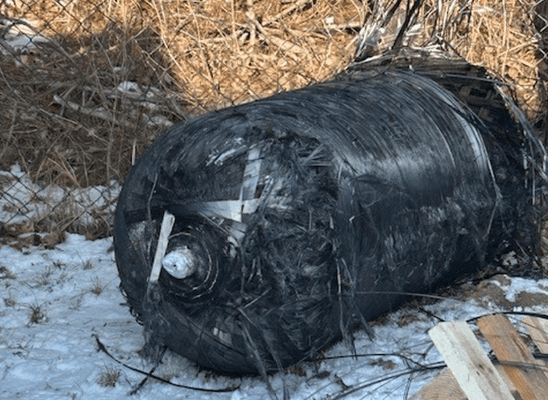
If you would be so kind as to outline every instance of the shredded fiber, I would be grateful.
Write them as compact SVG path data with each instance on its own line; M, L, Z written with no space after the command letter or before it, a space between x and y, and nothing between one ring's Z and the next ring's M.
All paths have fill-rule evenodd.
M467 272L476 271L511 249L534 259L538 236L538 206L534 204L544 181L543 150L527 124L512 117L496 83L480 69L455 60L396 61L387 57L364 65L355 65L330 81L204 115L172 127L149 148L128 174L116 211L115 248L122 287L135 314L146 327L148 341L154 347L165 346L207 368L231 374L268 373L316 356L323 348L344 337L351 338L352 331L409 299L408 293L426 293ZM152 292L147 290L163 216L166 211L176 216L159 279Z

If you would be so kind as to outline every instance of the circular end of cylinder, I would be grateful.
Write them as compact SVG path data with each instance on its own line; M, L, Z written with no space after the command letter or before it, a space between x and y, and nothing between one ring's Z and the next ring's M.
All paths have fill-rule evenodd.
M209 226L199 224L191 228L187 226L174 228L176 232L170 236L166 254L161 260L162 272L160 276L160 284L164 288L166 296L174 301L181 307L186 307L197 302L204 301L212 295L223 280L218 278L222 275L220 266L222 255L228 251L219 247L220 240L215 229Z

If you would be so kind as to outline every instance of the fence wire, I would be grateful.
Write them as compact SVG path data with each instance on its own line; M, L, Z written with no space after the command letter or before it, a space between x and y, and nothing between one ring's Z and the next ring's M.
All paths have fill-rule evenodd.
M203 1L135 0L0 0L0 238L5 243L54 245L67 232L82 233L93 239L110 234L111 216L123 179L134 160L161 132L175 123L206 111L251 101L277 92L301 87L330 78L350 63L364 27L374 18L380 3L410 5L404 1L312 0L280 1L258 0L207 0ZM499 58L489 59L485 38L476 41L467 26L467 37L462 32L463 20L481 29L501 31L496 24L485 24L481 18L490 15L506 24L506 50L496 50L509 60L514 56L508 49L521 52L518 58L531 65L537 79L545 58L539 39L542 35L531 30L533 17L541 34L546 28L545 2L536 7L542 11L534 15L535 1L505 1L511 15L491 6L488 0L445 2L424 0L423 29L432 18L460 23L447 23L444 31L436 30L441 40L448 41L469 60L482 59L491 69L506 68ZM529 71L524 75L516 63L513 70L498 71L518 77L528 96L532 93ZM466 17L475 6L477 18ZM449 4L457 16L449 17ZM385 35L393 34L387 25Z
M204 111L252 100L279 91L299 87L332 75L350 60L353 40L364 21L366 7L358 3L325 1L269 2L207 1L203 2L68 0L16 0L0 2L0 114L2 141L0 148L1 221L4 240L10 241L20 233L71 231L94 237L109 234L110 216L122 180L134 159L151 143L158 133L177 122Z

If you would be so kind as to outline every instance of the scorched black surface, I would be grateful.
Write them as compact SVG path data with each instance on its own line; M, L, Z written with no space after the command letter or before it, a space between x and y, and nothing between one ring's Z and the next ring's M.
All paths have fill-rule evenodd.
M172 127L147 150L126 179L116 212L115 247L122 287L134 312L145 326L149 343L164 345L208 368L230 373L269 372L315 356L324 347L409 298L401 293L428 291L458 275L484 266L486 261L515 245L518 233L526 229L531 196L523 160L524 133L503 108L495 109L495 130L453 94L450 79L393 68L374 74L342 78L205 115ZM157 286L153 290L149 281L161 223L166 211L176 216ZM493 84L479 81L481 87Z

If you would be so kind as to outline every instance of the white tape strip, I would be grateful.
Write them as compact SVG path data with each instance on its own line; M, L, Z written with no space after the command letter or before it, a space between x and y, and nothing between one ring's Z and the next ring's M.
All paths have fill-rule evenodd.
M167 211L165 211L162 222L159 236L155 255L151 272L149 279L149 285L158 281L162 266L162 260L166 252L170 235L175 221L175 217Z

